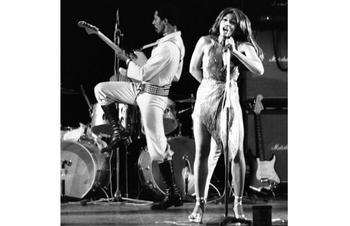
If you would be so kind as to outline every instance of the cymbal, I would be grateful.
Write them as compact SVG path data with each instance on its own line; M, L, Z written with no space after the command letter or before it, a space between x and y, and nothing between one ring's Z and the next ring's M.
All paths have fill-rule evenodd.
M195 103L195 99L192 97L190 98L178 100L175 100L175 102L180 103Z
M61 92L62 94L73 95L80 94L80 92L76 90L72 89L69 89L61 87Z

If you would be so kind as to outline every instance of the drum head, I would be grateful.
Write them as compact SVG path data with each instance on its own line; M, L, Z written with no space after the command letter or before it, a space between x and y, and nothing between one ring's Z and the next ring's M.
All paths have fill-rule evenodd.
M75 142L69 142L65 141L61 143L61 183L64 183L63 188L62 194L66 195L65 196L82 199L96 184L100 184L101 174L106 166L104 163L106 163L105 158L96 156L97 151L95 146L87 144L83 144Z
M184 137L179 136L167 140L171 148L174 152L173 158L173 162L175 179L176 184L183 196L188 194L191 195L194 193L193 168L194 159L195 153L195 147L194 140ZM151 162L150 156L146 147L146 149L140 153L138 165L139 163L139 171L141 182L146 186L150 188L165 194L166 186L163 181L158 164L155 162Z

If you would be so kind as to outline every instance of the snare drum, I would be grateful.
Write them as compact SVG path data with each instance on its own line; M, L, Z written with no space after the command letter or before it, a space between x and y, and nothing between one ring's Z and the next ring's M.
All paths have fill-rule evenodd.
M194 140L184 137L180 136L168 139L168 143L174 152L173 159L175 182L183 196L188 194L190 195L194 193L193 165L194 161L195 151L195 145ZM155 162L151 162L150 156L147 147L141 153L138 160L139 176L142 184L147 187L153 190L157 193L165 194L166 186L163 181L158 164Z
M100 153L96 145L86 141L82 140L78 142L63 141L61 144L61 191L62 195L80 199L84 198L89 192L93 192L98 188L109 185L108 184L109 167L106 155Z

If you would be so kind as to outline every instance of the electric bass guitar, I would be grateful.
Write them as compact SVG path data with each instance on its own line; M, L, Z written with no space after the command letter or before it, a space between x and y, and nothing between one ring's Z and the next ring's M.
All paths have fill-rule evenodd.
M261 112L264 108L262 104L263 96L260 94L256 96L254 107L255 134L256 136L256 152L258 155L255 162L253 162L253 170L254 172L251 177L250 185L249 187L253 190L260 192L264 189L268 190L273 192L273 189L281 182L274 168L276 160L276 156L274 154L271 160L267 160L265 157L261 120L260 116Z
M99 28L84 21L78 21L78 26L85 29L88 35L89 34L95 34L109 46L118 54L116 55L123 53L130 58L131 58L134 63L140 66L142 66L146 63L147 59L147 58L143 52L139 51L134 51L130 53L125 53L125 51L123 50L100 31ZM126 75L127 77L132 78L133 78L133 76L128 74L128 70L127 69Z

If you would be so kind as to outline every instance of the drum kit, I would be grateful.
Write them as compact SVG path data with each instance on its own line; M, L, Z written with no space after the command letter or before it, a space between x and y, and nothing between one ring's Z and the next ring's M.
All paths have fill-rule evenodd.
M96 198L99 194L103 194L107 199L111 198L107 191L111 194L115 192L112 187L112 176L119 176L119 174L113 175L113 164L110 153L102 153L101 150L106 147L112 134L112 129L104 115L104 113L99 103L91 105L82 89L83 94L88 103L91 121L88 126L81 123L78 128L69 128L61 129L61 198L78 200L82 200L88 198ZM174 101L169 99L163 118L164 128L170 147L174 150L173 161L175 172L175 181L184 196L190 196L194 193L193 170L192 171L195 152L195 146L194 141L191 136L182 136L182 124L178 117L185 112L191 112L195 101L193 97L186 99ZM160 195L165 194L165 187L157 164L151 161L147 146L142 140L144 133L139 110L136 106L131 106L127 105L126 120L125 126L131 137L132 143L140 143L140 145L133 145L139 150L130 150L130 153L138 154L137 161L138 174L141 187ZM183 103L190 104L190 108L180 110L176 108L176 103ZM62 94L72 95L77 93L73 90L62 90ZM125 166L126 169L121 168L121 172L126 171L127 176L128 166ZM128 183L127 177L124 183ZM128 154L127 146L125 150Z

